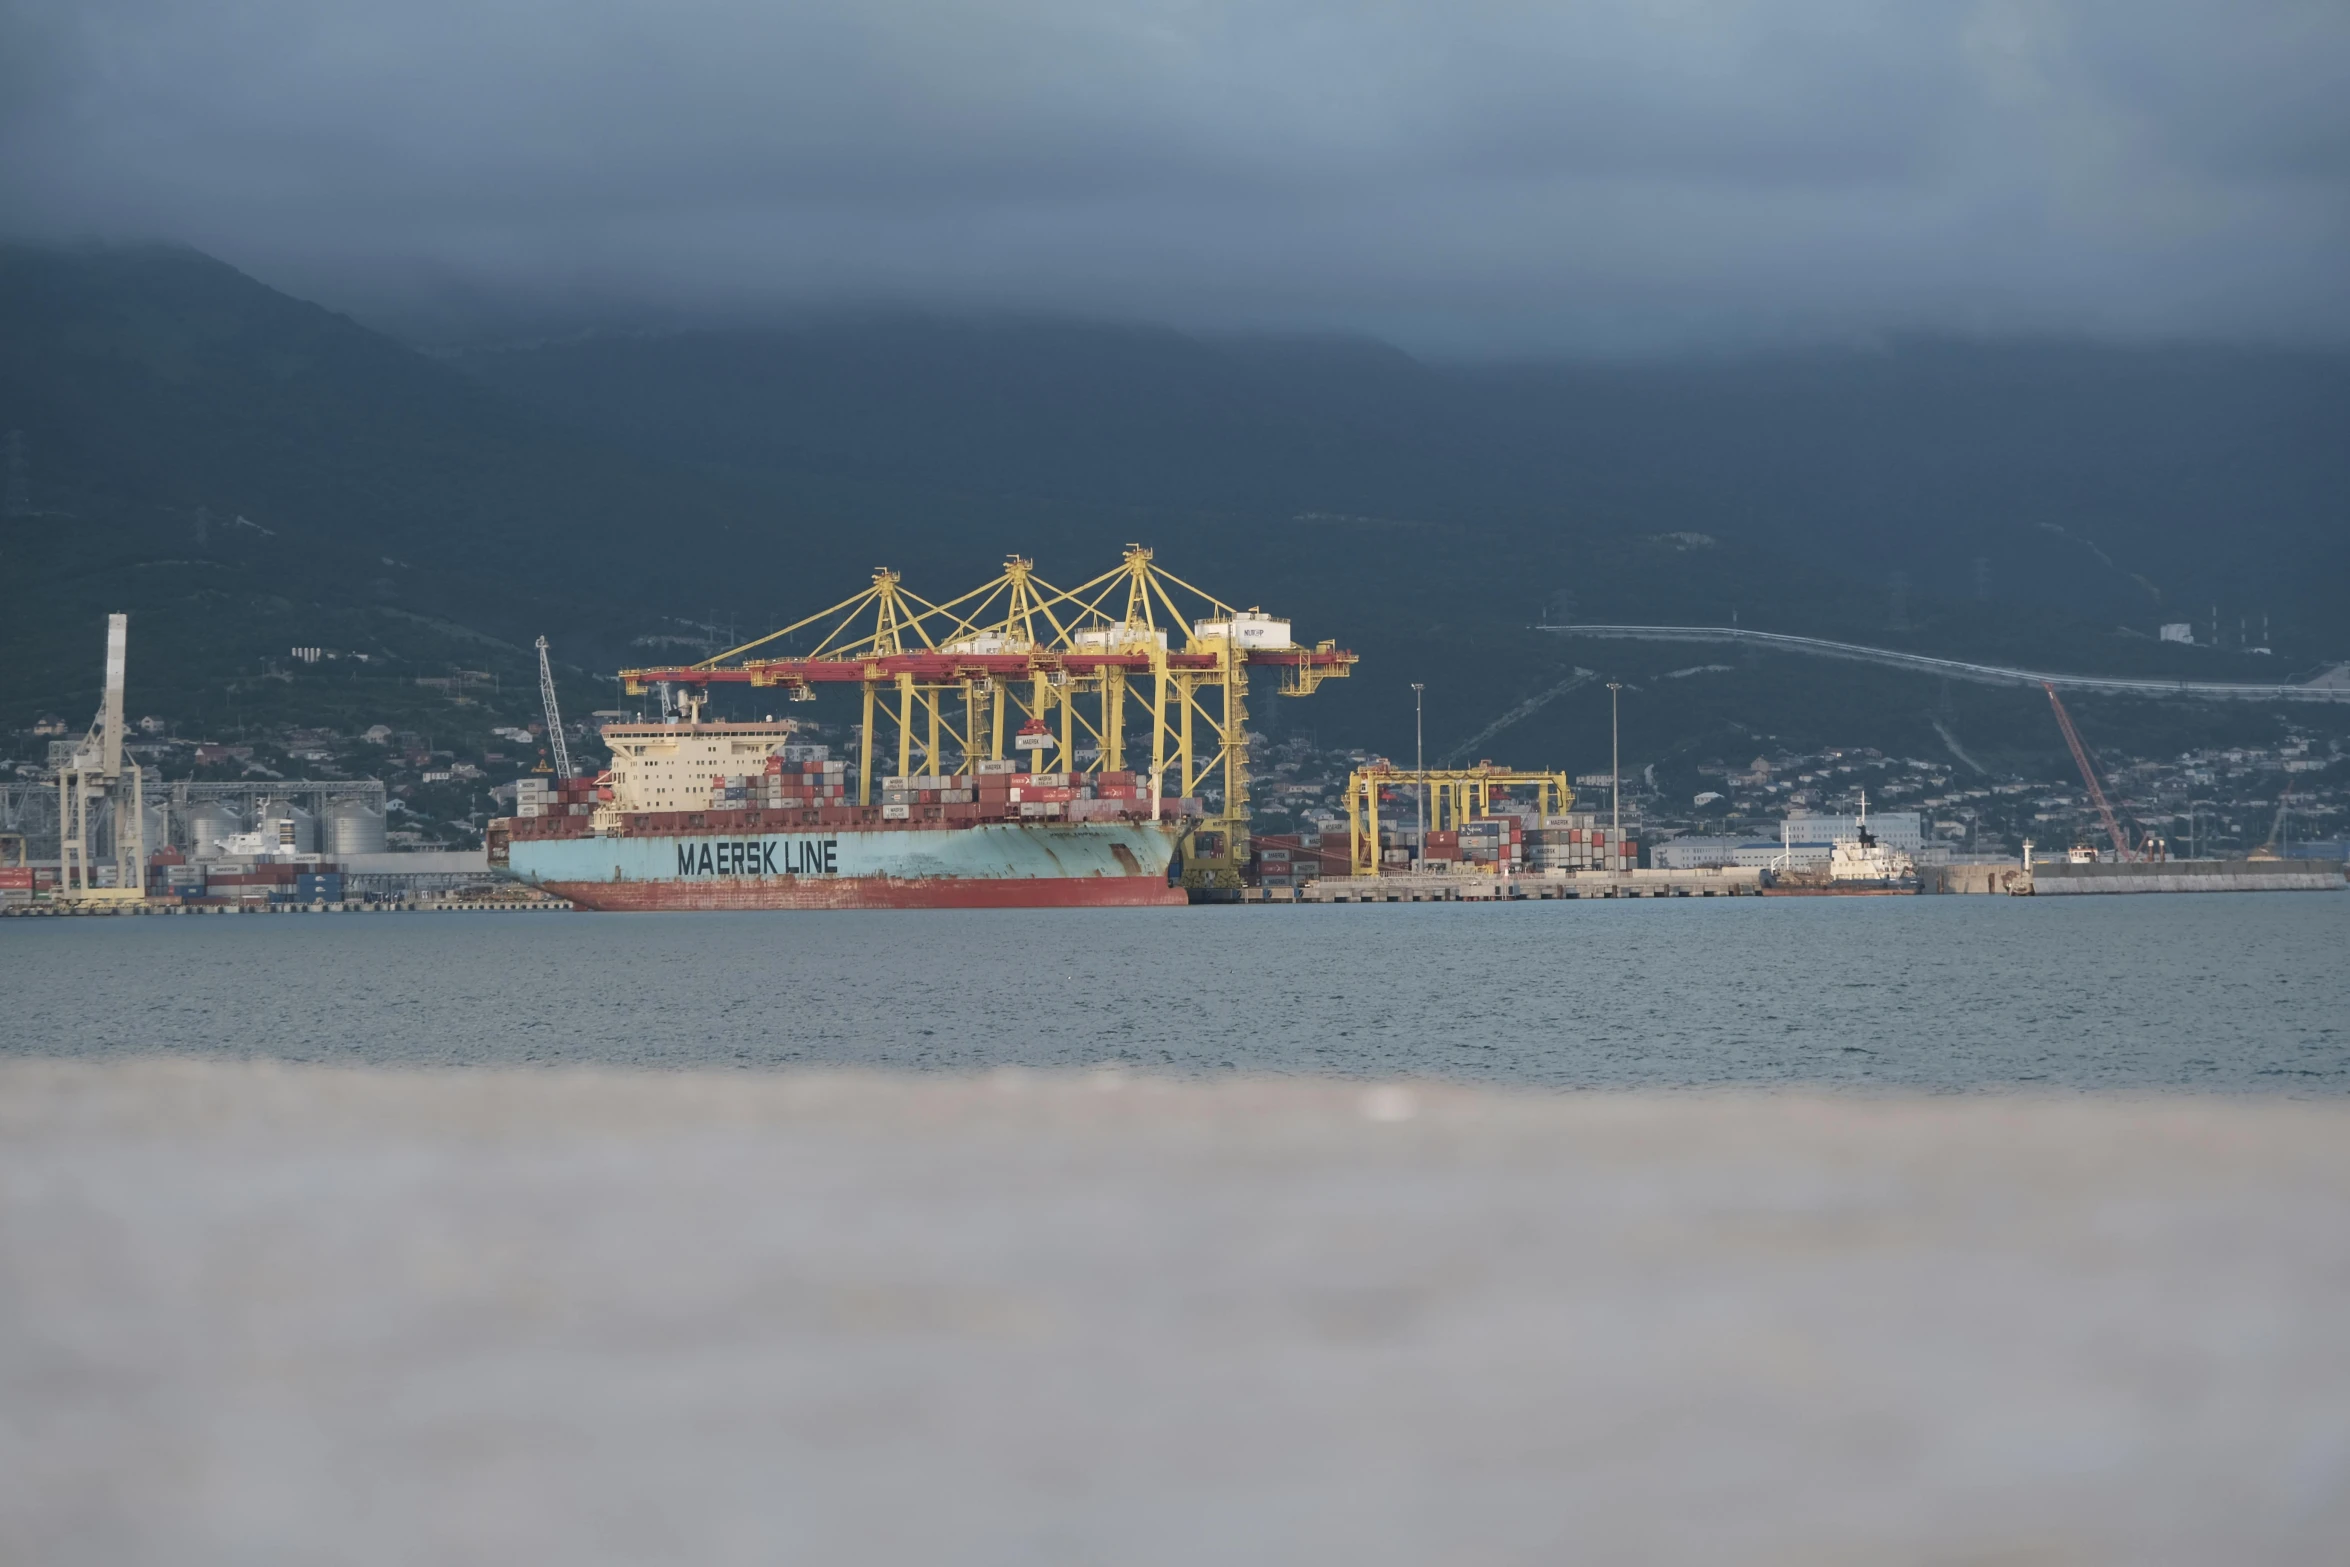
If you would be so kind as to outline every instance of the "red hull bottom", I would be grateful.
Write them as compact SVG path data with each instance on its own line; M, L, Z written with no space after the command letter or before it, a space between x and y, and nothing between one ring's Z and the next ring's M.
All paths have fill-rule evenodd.
M585 910L610 911L1009 908L1185 906L1189 901L1185 889L1142 877L1020 878L761 877L706 881L547 881L537 885Z

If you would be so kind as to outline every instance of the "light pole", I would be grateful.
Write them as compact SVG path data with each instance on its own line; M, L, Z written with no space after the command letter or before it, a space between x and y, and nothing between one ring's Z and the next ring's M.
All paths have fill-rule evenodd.
M1422 712L1424 684L1415 682L1410 686L1415 695L1415 773L1424 772L1424 754ZM1427 782L1423 777L1418 780L1416 791L1418 810L1418 854L1421 859L1425 859L1427 827Z
M1618 720L1618 707L1621 682L1609 681L1608 685L1611 695L1611 802L1610 859L1617 863L1609 868L1612 874L1621 860L1620 769L1620 730Z

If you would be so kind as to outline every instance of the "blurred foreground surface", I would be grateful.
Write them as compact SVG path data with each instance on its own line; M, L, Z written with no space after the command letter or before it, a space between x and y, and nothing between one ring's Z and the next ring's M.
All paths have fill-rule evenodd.
M344 1070L242 1064L21 1062L0 1066L0 1559L60 1563L965 1562L2302 1561L2334 1559L2350 1532L2350 1109L2288 1102L1555 1096L1287 1081Z

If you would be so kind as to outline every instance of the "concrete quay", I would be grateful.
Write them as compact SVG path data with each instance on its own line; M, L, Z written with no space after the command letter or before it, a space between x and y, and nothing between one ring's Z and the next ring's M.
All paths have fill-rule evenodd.
M1365 903L1534 900L1594 898L1753 896L1761 893L1761 872L1750 868L1709 868L1685 870L1584 871L1506 875L1476 874L1405 874L1373 877L1321 878L1294 890L1291 901L1315 903Z
M2285 891L2342 891L2346 885L2344 865L2331 860L2276 860L2190 861L2108 864L2051 863L2034 866L2031 875L2031 890L2034 896L2201 892Z
M155 917L159 916L376 914L426 912L552 913L574 911L571 901L549 897L529 900L419 900L258 905L190 905L157 900L58 901L0 905L0 917L26 918L116 916Z
M2331 860L2249 860L2074 864L2064 861L2042 862L2028 869L2017 862L1921 867L1921 890L1929 894L2045 896L2215 892L2340 891L2347 885L2345 867Z

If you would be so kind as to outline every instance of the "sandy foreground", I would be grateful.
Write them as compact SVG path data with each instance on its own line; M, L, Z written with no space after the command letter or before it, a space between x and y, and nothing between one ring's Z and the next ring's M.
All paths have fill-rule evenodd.
M2199 1100L1553 1096L1309 1081L334 1070L237 1063L0 1066L0 1561L51 1563L775 1563L2290 1562L2350 1560L2350 1105Z

